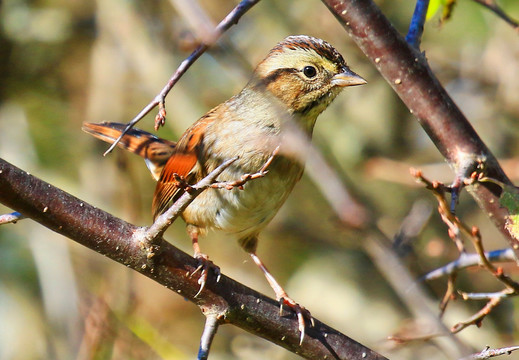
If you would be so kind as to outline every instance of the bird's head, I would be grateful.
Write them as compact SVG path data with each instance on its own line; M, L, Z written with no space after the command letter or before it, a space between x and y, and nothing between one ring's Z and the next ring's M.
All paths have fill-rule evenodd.
M257 67L254 73L253 82L264 87L283 103L291 113L300 115L312 121L328 106L344 87L364 84L367 82L363 78L351 71L340 53L328 43L320 39L303 35L289 36L275 46Z

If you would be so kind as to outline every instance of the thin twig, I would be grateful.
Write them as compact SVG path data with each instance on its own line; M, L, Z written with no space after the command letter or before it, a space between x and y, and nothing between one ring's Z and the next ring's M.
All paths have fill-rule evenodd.
M184 190L184 194L165 212L156 219L153 225L149 227L143 235L145 246L152 246L157 240L161 238L164 233L167 229L189 205L196 197L206 189L210 187L214 188L231 190L235 187L241 187L250 180L254 180L265 176L268 171L268 168L279 151L279 146L277 146L260 170L254 174L245 174L238 180L230 182L215 182L216 178L226 169L239 158L237 157L225 161L196 184L192 185L187 184L183 179L177 178Z
M444 334L438 333L434 333L430 334L404 336L396 335L391 335L387 337L387 340L393 341L400 344L407 344L413 342L425 342L438 337L444 336Z
M444 314L448 304L451 300L455 299L456 295L456 289L455 284L457 276L457 273L454 273L448 276L447 288L439 307L440 309L440 317L443 317Z
M224 188L228 190L231 190L236 187L242 189L246 182L263 177L268 173L268 168L279 151L279 145L273 152L263 166L257 173L251 174L246 174L242 175L241 179L239 180L227 182L216 182L210 185L212 186L210 187L219 189Z
M518 294L514 294L513 290L507 289L503 290L499 292L487 293L468 293L460 291L458 291L458 292L464 300L489 300L497 297L501 298L505 298Z
M450 211L447 200L445 197L445 185L437 182L432 182L424 177L420 171L412 169L412 174L420 181L424 183L437 199L439 204L438 209L444 223L448 226L449 232L449 236L462 245L460 233L463 233L471 239L478 256L478 260L481 266L489 272L499 281L504 284L506 288L500 292L494 293L472 293L458 292L464 300L484 299L488 300L486 305L479 311L466 321L458 323L451 328L451 333L456 333L471 325L475 325L479 326L483 320L504 298L519 295L519 284L504 273L501 267L497 267L488 259L484 250L481 235L479 229L474 225L471 229ZM457 272L455 270L450 274L448 288L440 306L442 314L450 299L455 294L454 280ZM460 258L465 257L465 249L458 246L460 253ZM475 181L480 177L475 171L470 180Z
M146 243L153 244L156 240L161 238L163 234L166 230L198 195L212 184L219 175L235 161L239 158L236 157L235 158L229 159L225 161L196 184L190 187L189 191L185 191L183 195L165 212L156 219L154 223L148 228L144 234L144 242Z
M492 349L491 348L487 346L485 349L478 353L472 354L468 356L464 357L458 360L479 360L490 359L488 358L504 355L509 355L514 351L519 350L519 346L505 347L504 348Z
M457 323L451 328L451 332L454 334L459 332L471 325L475 325L480 327L483 320L496 306L500 304L503 297L495 297L490 299L484 307L471 317L465 321Z
M423 33L426 16L429 4L429 0L417 0L415 8L410 24L408 32L406 36L406 41L412 46L419 51L421 39Z
M0 215L0 225L11 223L16 223L16 222L25 218L21 213L17 212L12 212L12 213Z
M449 235L456 245L460 254L465 253L465 247L461 237L461 232L467 234L471 234L470 229L463 224L459 220L451 211L451 206L445 197L445 193L451 190L440 182L435 181L431 181L424 177L421 170L411 169L411 174L419 181L425 184L427 189L431 190L438 202L438 211L443 221L447 226Z
M216 314L211 314L206 316L206 320L203 332L201 338L197 360L207 360L209 355L209 350L215 335L218 329L219 323L218 318Z
M233 25L238 23L239 19L253 6L260 0L242 0L217 26L214 30L212 36L208 37L205 42L201 43L180 65L159 94L134 117L127 125L121 134L112 145L108 148L104 154L105 156L112 151L125 134L129 130L155 107L159 105L159 111L155 119L155 128L156 130L165 123L166 116L165 103L165 98L173 87L194 62L221 37L221 35Z
M476 250L481 259L482 264L495 278L501 282L510 290L517 296L519 293L519 284L506 275L501 267L495 267L486 257L482 242L481 236L479 231L480 230L473 226L473 235L471 238L474 244Z
M464 253L460 254L459 258L439 268L432 271L421 277L420 281L430 281L446 275L450 275L462 269L475 266L481 266L481 258L479 254ZM512 249L508 248L486 252L485 251L485 256L491 263L502 262L515 262L516 260L515 255Z
M506 13L494 0L472 0L477 3L478 3L493 12L500 18L510 25L517 31L519 31L519 22L513 19L509 16Z

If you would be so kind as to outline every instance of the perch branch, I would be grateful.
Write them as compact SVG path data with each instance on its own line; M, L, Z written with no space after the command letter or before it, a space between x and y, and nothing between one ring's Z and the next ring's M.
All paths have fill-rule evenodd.
M198 265L198 261L165 241L161 242L160 251L152 263L136 238L136 233L143 232L144 228L127 223L55 187L0 159L0 203L17 211L48 228L147 276L199 306L203 313L215 314L220 324L230 323L276 344L307 359L323 358L334 359L385 359L384 357L358 343L316 319L315 327L308 329L304 342L300 347L298 324L295 316L279 317L279 303L223 275L218 283L209 282L203 292L195 298L199 286L196 279L187 275L194 271ZM46 206L48 211L42 212Z

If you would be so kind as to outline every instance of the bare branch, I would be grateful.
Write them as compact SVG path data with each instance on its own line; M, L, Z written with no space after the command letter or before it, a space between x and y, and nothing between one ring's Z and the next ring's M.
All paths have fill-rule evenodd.
M11 223L16 223L16 222L25 218L23 215L18 212L14 212L12 213L0 215L0 225Z
M458 360L479 360L490 359L488 358L504 355L509 355L514 351L519 350L519 346L505 347L504 348L492 349L491 348L487 346L485 349L478 353L472 354L463 358Z
M495 0L472 0L477 3L478 3L488 9L494 13L500 18L510 25L517 31L519 32L519 23L508 15L506 13L496 2Z
M249 181L263 177L268 172L268 168L279 151L279 145L267 160L258 173L254 174L246 174L242 176L240 180L229 182L216 182L216 178L226 169L239 158L236 157L226 160L195 185L190 185L186 183L182 184L184 188L184 193L176 202L172 204L170 208L156 219L154 223L146 232L142 233L142 241L149 250L162 236L167 229L189 205L192 201L206 189L210 187L215 188L231 190L235 187L241 187ZM179 178L179 182L184 180Z
M239 19L253 6L259 2L259 0L242 0L217 26L211 36L207 38L205 42L200 44L191 54L190 56L183 61L158 95L135 116L127 125L119 137L106 151L104 156L111 152L126 133L129 130L154 108L158 105L159 111L155 119L155 129L157 130L160 126L164 125L166 117L165 102L166 97L173 87L194 62L209 48L219 39L221 35L233 25L238 23Z
M419 181L425 184L427 189L431 190L438 202L438 211L443 221L448 226L448 234L455 243L460 253L461 254L465 253L465 247L461 237L461 231L467 235L471 235L471 230L466 226L453 214L451 206L445 197L446 192L450 191L450 189L440 182L434 181L430 181L426 178L425 178L420 170L411 169L411 174Z
M464 300L489 300L497 297L502 298L506 298L511 296L515 296L518 294L514 294L514 290L505 289L499 292L489 293L465 293L467 292L458 291L458 292Z
M471 325L475 325L480 327L483 320L497 305L499 305L503 297L497 296L490 299L484 307L471 317L465 321L458 323L451 328L451 333L457 333L461 331L467 327Z
M460 254L459 258L439 268L434 270L423 276L420 280L423 281L428 281L437 279L443 276L450 275L462 269L481 265L481 258L479 254L462 253L464 254ZM485 252L485 256L491 263L502 262L516 262L516 258L512 249L508 248L506 249L496 250L488 252Z
M457 324L451 328L451 333L456 333L471 325L475 325L480 326L484 318L505 298L519 295L519 284L506 275L500 267L495 267L492 263L486 256L483 246L481 235L478 228L474 226L471 229L458 218L449 210L445 194L446 187L442 183L427 180L420 171L412 170L413 175L420 181L424 183L437 199L439 204L438 210L444 222L448 227L449 231L449 236L455 240L458 244L463 244L459 234L463 233L468 236L471 240L477 253L478 259L482 267L492 274L495 278L507 287L500 292L494 293L472 293L458 292L464 300L479 300L483 299L488 300L486 305L472 317L465 321ZM449 277L448 286L440 307L443 316L446 307L451 298L455 297L455 281L458 270L453 270ZM457 245L460 251L460 258L466 255L464 246ZM470 178L475 179L480 176L474 175Z
M447 288L445 292L444 296L441 302L440 303L440 315L442 318L444 314L448 304L450 301L456 298L456 289L455 284L457 277L457 273L454 273L448 276Z
M438 149L454 170L457 177L462 177L483 165L486 175L507 184L512 184L492 154L434 75L424 55L409 45L391 24L372 0L365 0L361 2L348 0L322 0L366 55L386 79L409 109L416 117ZM501 190L498 185L478 183L468 187L470 193L496 226L504 235L515 252L519 255L519 240L506 228L505 219L509 214L508 210L501 207L498 200Z
M246 174L242 176L240 180L229 182L217 182L212 184L211 187L216 188L224 188L228 190L231 190L236 187L242 189L246 182L263 177L267 174L268 168L271 164L274 158L279 152L279 146L275 148L272 154L267 160L261 169L257 173L253 174Z
M196 278L187 275L195 270L198 265L198 261L165 241L161 242L159 251L151 262L146 251L142 248L137 234L145 229L125 222L15 167L4 160L0 159L0 202L34 220L46 227L147 276L199 306L203 313L215 314L220 324L230 323L298 354L304 358L311 359L319 358L340 359L362 358L367 359L385 359L384 357L365 347L316 319L315 327L308 329L304 342L300 347L298 324L295 316L279 317L279 303L223 275L218 283L209 282L204 290L198 297L193 296L198 292L199 285Z
M213 314L206 315L206 320L202 336L201 337L200 345L197 360L204 360L208 359L210 347L219 326L219 322L217 316Z

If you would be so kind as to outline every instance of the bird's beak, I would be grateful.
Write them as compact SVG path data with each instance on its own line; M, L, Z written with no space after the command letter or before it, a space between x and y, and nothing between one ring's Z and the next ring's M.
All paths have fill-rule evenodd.
M333 76L332 80L332 84L336 86L343 87L351 86L362 85L367 83L367 81L357 74L350 70L351 69L346 68L340 73Z

